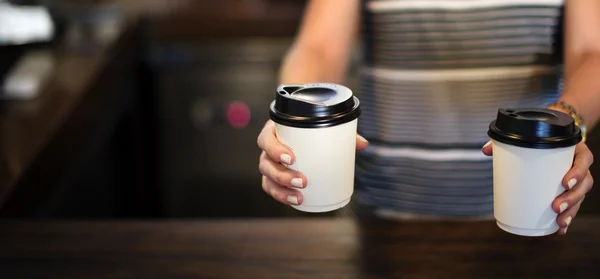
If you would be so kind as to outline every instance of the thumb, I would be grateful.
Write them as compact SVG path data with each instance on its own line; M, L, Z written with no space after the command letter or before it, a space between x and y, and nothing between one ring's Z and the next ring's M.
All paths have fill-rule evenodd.
M492 141L490 140L482 147L482 151L485 155L490 156L494 155L493 154L493 150Z
M358 134L357 133L356 148L357 150L361 150L365 149L368 145L368 141L363 137Z

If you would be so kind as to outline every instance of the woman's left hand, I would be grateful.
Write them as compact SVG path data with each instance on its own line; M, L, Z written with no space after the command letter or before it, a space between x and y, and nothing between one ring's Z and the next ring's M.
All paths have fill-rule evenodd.
M562 183L566 191L555 199L552 205L554 211L558 213L557 222L560 228L559 234L564 235L567 231L568 227L577 213L586 195L593 188L593 178L590 173L589 168L593 162L593 155L585 143L580 143L576 146L574 159L572 167L564 177ZM492 157L492 146L489 141L482 149L483 153Z

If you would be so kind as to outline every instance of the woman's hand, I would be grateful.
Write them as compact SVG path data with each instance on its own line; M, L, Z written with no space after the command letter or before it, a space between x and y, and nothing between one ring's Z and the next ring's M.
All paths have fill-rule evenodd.
M557 222L560 228L559 233L563 235L567 232L568 227L577 213L586 195L593 188L593 179L590 173L589 168L593 162L593 155L585 143L580 143L576 146L575 155L572 167L564 177L562 183L566 191L555 199L552 205L554 211L558 213ZM489 156L493 155L491 141L482 148L483 153Z
M259 160L259 169L262 174L262 189L276 200L287 205L298 205L302 203L303 199L302 195L297 189L303 188L307 186L307 179L303 174L285 167L283 164L293 164L295 159L294 155L291 149L281 143L277 138L275 131L275 125L270 119L265 125L258 137L257 142L259 147L262 151ZM356 146L357 150L361 150L367 147L368 143L365 139L358 135L357 136Z

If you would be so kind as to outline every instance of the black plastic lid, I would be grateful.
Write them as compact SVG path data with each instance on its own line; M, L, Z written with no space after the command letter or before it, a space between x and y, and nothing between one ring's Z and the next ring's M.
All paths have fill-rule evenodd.
M326 83L313 83L315 84L289 85L280 85L277 89L275 100L270 104L270 118L275 122L287 126L303 128L320 128L338 125L349 122L359 117L361 113L359 101L352 93L350 89L341 85Z
M496 120L490 123L488 134L494 140L511 145L531 148L542 149L566 147L578 144L582 139L581 132L571 116L563 112L542 108L521 108L517 109L499 109Z

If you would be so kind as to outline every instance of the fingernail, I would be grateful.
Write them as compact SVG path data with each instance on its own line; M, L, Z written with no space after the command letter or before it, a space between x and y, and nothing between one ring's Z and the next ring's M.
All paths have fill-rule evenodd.
M569 226L570 222L571 224L572 219L571 215L570 217L569 215L565 220L566 225ZM566 231L566 228L565 229Z
M484 149L490 145L491 143L492 145L492 141L491 140L489 141L481 148Z
M281 156L280 154L280 159L283 163L287 164L291 164L291 156L287 154L282 154Z
M302 178L293 178L291 181L291 183L294 187L303 188L303 182Z
M294 195L290 195L287 197L287 201L292 204L297 205L298 205L298 198Z
M357 135L357 138L361 141L365 143L369 143L368 142L365 138L360 135Z
M568 185L569 189L572 189L577 183L577 179L575 178L573 178L568 181Z
M568 203L566 202L562 202L564 203L561 203L559 207L560 209L560 213L563 213L568 207Z
M564 227L563 234L564 234L568 233L567 232L568 227L566 227L565 229Z

